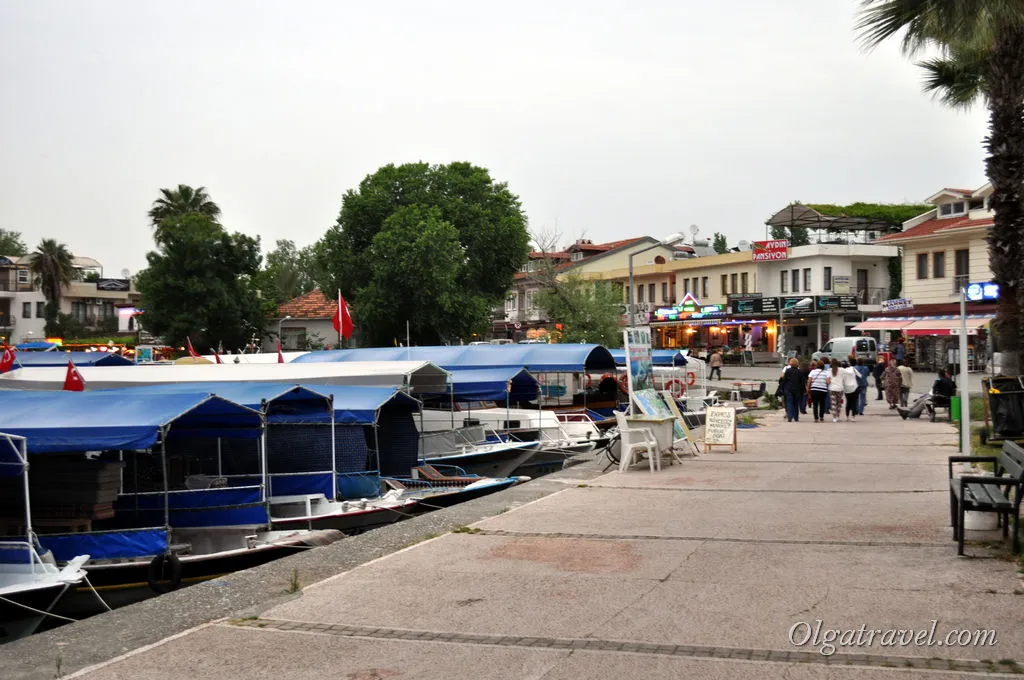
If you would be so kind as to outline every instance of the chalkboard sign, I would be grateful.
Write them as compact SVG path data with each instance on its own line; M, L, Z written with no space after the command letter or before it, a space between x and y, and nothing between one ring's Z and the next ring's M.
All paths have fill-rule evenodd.
M710 407L706 407L706 415L704 436L705 452L709 451L712 446L728 446L732 452L736 452L736 409L729 407Z

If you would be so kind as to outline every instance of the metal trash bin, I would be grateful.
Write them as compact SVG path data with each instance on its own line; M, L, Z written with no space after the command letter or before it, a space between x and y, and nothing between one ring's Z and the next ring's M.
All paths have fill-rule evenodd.
M1024 376L997 376L983 379L982 384L986 407L986 426L981 435L982 442L1024 439Z

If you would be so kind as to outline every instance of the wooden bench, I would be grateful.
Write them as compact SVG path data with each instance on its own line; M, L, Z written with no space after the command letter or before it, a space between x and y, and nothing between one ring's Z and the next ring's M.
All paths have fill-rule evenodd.
M958 555L964 555L964 520L966 510L996 513L1002 522L1003 536L1007 536L1009 529L1009 517L1013 516L1013 534L1012 549L1015 554L1020 552L1019 526L1021 501L1024 494L1024 448L1012 441L1005 441L1000 456L950 456L948 466L950 487L951 521L954 531L954 539L958 541ZM953 463L974 462L992 463L994 467L994 476L965 475L953 478Z

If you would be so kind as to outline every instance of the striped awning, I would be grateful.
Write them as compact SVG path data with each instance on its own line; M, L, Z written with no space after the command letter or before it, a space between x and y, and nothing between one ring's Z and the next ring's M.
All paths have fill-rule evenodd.
M853 327L852 330L858 331L881 330L900 330L914 322L916 319L909 317L881 317L877 318L870 318Z
M909 336L921 336L934 335L945 336L958 334L962 326L961 317L946 316L944 317L932 317L922 318L903 328L903 332ZM975 334L979 328L986 326L995 317L990 315L968 316L965 323L969 334Z

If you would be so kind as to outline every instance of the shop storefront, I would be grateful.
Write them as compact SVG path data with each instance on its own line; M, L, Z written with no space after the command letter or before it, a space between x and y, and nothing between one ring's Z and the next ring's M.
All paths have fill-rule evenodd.
M873 317L853 328L857 332L877 337L881 345L891 352L897 340L903 339L906 359L909 365L918 370L933 371L959 363L959 335L961 327L960 315L934 315L925 316ZM994 317L993 313L969 314L966 321L968 336L968 366L970 371L983 370L990 354L990 339L989 326Z

